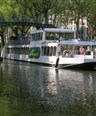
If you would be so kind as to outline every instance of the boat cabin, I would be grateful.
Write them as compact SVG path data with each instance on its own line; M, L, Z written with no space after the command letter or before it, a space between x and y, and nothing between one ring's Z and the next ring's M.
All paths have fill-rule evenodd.
M67 29L50 28L45 28L42 30L41 30L31 31L33 32L29 35L31 35L31 39L32 41L30 43L30 48L31 46L33 47L37 47L41 48L41 56L59 56L57 55L64 57L70 58L75 57L80 57L85 56L89 58L91 58L95 56L96 42L81 41L77 39L73 39L76 38L76 32L75 30Z
M45 29L41 30L32 31L31 34L32 41L45 41L43 40L49 41L56 40L56 41L60 39L66 40L76 38L76 31L75 30L67 29L52 28L43 28Z

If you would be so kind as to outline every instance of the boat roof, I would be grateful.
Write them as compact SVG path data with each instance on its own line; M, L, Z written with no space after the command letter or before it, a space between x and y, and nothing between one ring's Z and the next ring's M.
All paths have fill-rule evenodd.
M47 32L59 32L64 33L62 32L69 33L73 33L77 31L70 29L55 28L43 28L45 29L35 30L29 33L32 33L30 34L35 33L39 33L44 31Z
M71 33L75 32L75 30L69 29L56 28L44 28L43 30L46 32L63 32L70 33L73 32Z
M72 40L67 40L63 41L60 41L60 45L72 45L83 46L87 46L90 45L88 46L95 45L96 45L96 42L90 41L84 41Z

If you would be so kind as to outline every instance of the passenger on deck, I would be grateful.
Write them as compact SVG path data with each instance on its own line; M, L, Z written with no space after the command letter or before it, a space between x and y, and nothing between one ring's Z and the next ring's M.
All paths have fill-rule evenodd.
M91 50L89 45L86 50L86 55L90 55L91 54Z
M64 57L68 57L69 55L69 54L68 50L64 50L62 56Z
M79 55L84 55L85 53L84 48L82 47L80 47L79 53L81 54Z

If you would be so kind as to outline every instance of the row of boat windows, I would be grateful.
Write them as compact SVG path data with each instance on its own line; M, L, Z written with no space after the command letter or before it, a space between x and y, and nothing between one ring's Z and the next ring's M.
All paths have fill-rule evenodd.
M43 40L42 39L43 32L42 34L42 32L40 33L36 33L29 35L22 36L21 34L21 36L19 35L18 37L14 37L10 38L9 43L8 41L8 45L26 45L30 44L31 39L31 37L33 41Z
M39 33L37 33L31 34L32 40L35 41L42 40L43 33L41 32Z
M10 54L8 53L13 54L23 54L27 55L29 50L29 48L7 48L7 53Z
M30 38L27 34L27 36L21 36L14 38L9 39L8 45L26 45L30 44Z
M43 56L55 56L56 54L56 47L45 47L47 46L41 48L42 57ZM8 53L13 54L23 54L27 55L29 51L29 48L7 48L7 53L10 54Z
M66 40L73 38L74 38L74 33L62 33L58 32L60 33L56 32L58 33L54 32L48 32L44 34L46 35L45 36L46 40L58 40L59 38L68 39ZM43 33L41 32L39 33L37 33L31 34L32 40L35 41L42 40L43 36Z
M74 33L59 33L61 32L57 33L59 32L55 33L57 32L51 33L53 32L47 32L46 35L46 40L58 40L62 38L64 40L73 39L74 37Z
M51 47L43 46L42 49L42 55L47 56L55 56L56 54L56 47Z
M68 56L66 57L70 56L68 57L75 55L91 55L92 51L93 52L95 53L96 51L95 50L96 48L91 46L73 46L75 47L66 45L65 46L61 46L61 55L64 56Z

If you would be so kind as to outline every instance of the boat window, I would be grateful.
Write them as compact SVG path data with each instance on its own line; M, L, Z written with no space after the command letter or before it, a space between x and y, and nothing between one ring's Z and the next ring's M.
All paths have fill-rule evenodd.
M75 46L75 50L74 48L75 54L84 55L92 55L90 54L94 51L93 50L92 46Z
M38 42L39 38L39 33L36 33L36 39Z
M58 35L57 35L54 33L46 33L46 40L58 40L59 39Z
M85 48L81 46L79 49L79 54L81 55L85 54Z
M34 34L31 34L31 39L34 40Z
M44 55L44 47L42 45L41 52L42 50L42 55Z
M28 54L29 48L27 48L26 54Z
M46 55L46 45L44 48L44 55Z
M53 56L57 55L56 54L56 47L53 47Z
M49 50L49 56L52 56L53 48L54 47L50 47Z
M46 35L46 40L57 40L61 38L65 40L72 39L74 38L74 33L62 33L56 32L58 33L52 32L47 32Z
M48 57L49 53L49 47L46 47L46 54Z
M40 40L42 40L43 33L41 31L40 36Z
M61 49L61 53L62 57L73 57L74 53L73 50L73 46L65 45L63 46L62 44Z
M35 34L32 34L32 40L35 40Z

